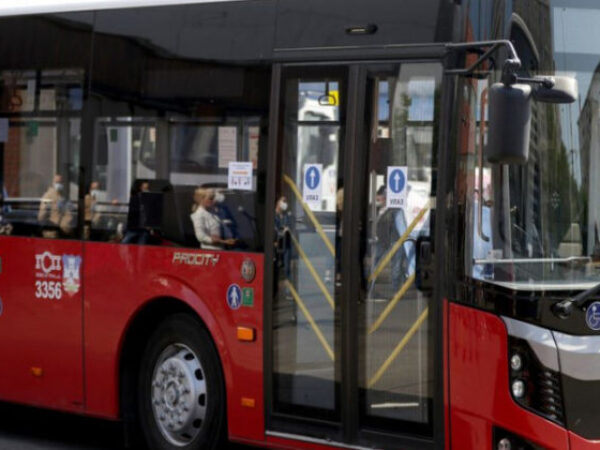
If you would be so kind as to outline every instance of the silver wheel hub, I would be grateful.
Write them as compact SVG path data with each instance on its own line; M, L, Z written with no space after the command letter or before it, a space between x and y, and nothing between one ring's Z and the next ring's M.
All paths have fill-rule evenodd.
M203 369L197 356L190 348L182 344L171 344L160 355L154 368L151 389L151 395L154 418L158 428L163 436L172 444L178 446L184 446L190 443L199 433L205 418L207 395Z

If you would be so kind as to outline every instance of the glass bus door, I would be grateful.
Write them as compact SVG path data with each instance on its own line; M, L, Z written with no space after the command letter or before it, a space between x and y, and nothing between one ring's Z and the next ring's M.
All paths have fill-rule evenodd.
M369 66L356 65L313 68L283 68L281 80L273 250L273 293L270 313L272 350L271 359L269 432L364 445L385 445L391 435L394 443L432 442L434 376L431 296L415 288L417 244L433 240L436 173L436 100L442 72L439 63L394 63Z
M347 300L359 302L357 322L358 344L358 402L362 426L373 430L405 428L416 434L427 436L432 433L434 379L433 350L433 327L430 295L416 288L416 256L419 244L433 241L436 175L436 97L442 74L441 65L434 63L404 63L369 67L366 76L367 100L364 125L367 134L363 140L363 163L357 174L362 192L360 245L361 283L359 296Z
M343 174L339 169L343 164L346 114L345 96L346 82L346 68L329 68L324 70L287 70L282 80L281 135L280 155L276 193L274 226L275 230L274 245L275 266L272 314L273 338L273 398L275 411L282 414L304 415L335 424L340 421L339 315L341 276L340 246L341 242L341 213L343 194Z

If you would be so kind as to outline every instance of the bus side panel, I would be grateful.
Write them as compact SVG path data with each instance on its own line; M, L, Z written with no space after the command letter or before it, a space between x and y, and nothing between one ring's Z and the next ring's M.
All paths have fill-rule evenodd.
M442 312L443 328L443 340L442 344L443 352L443 385L444 407L444 448L450 448L450 418L449 375L449 354L448 350L449 346L449 302L447 298L443 298Z
M600 446L600 441L596 440L595 441L587 440L582 437L571 432L569 432L570 450L597 450Z
M2 236L0 242L0 400L10 401L68 411L79 412L83 410L82 325L81 246L80 241L50 239L11 237Z
M87 284L85 298L85 349L87 408L89 414L115 418L119 415L118 407L119 353L128 325L139 310L151 299L162 297L172 297L186 302L200 315L212 335L221 359L226 382L229 432L230 436L256 440L264 440L264 430L262 330L262 275L263 255L226 252L205 252L187 249L98 243L85 243L86 264L85 277ZM253 304L243 305L235 310L228 305L226 294L229 286L234 283L241 288L253 289ZM245 259L251 259L257 267L256 278L249 284L242 279L240 269ZM257 336L255 342L241 342L237 340L237 326L254 327ZM201 255L192 259L186 256L181 259L182 255Z
M450 362L451 441L453 449L467 450L471 449L492 448L492 427L496 425L547 448L568 449L569 442L566 430L547 420L518 406L509 393L507 334L505 325L498 316L471 308L451 303L450 308L450 341L449 346Z

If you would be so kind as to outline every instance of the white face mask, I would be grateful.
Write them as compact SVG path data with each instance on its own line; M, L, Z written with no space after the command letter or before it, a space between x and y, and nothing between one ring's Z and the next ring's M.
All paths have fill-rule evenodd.
M97 199L98 199L100 192L100 190L97 190L95 189L91 191L91 194L92 198Z
M382 207L384 204L385 203L381 200L376 200L375 203L376 207Z
M280 202L280 207L281 211L285 212L286 210L287 212L288 206L287 202L283 201Z
M223 193L219 192L218 191L215 195L214 200L215 203L223 203L225 200L225 196Z
M55 190L59 192L62 192L63 188L63 184L61 183L55 183L54 186Z

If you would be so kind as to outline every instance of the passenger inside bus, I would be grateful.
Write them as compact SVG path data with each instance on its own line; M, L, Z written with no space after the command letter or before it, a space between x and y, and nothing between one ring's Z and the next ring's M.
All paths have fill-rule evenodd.
M99 198L99 183L96 181L91 181L88 192L85 196L84 201L84 238L89 240L92 227L97 225L100 219L100 215L97 209L97 205Z
M122 243L127 243L148 244L150 240L150 231L145 227L144 210L142 200L142 194L149 191L149 183L144 180L136 179L132 185L127 220L127 228Z
M288 208L287 200L285 196L280 196L275 207L275 218L274 222L275 226L275 232L276 238L275 245L277 261L277 267L282 268L285 279L291 280L291 239L290 235L293 224L292 215Z
M67 236L73 232L75 218L70 209L69 204L63 194L64 187L61 174L55 174L52 183L41 198L38 216L38 221L42 228L42 235L47 238L56 238L63 235Z
M374 252L374 265L375 267L406 231L407 227L404 209L390 208L386 207L386 189L384 184L377 190L375 201L377 214L375 221L376 238ZM391 271L390 275L392 291L396 293L414 271L415 256L414 245L414 239L409 238L402 244L402 249L394 253L391 262Z
M213 249L218 250L235 246L237 241L235 238L224 236L222 221L215 207L215 190L208 188L198 188L194 193L194 201L193 212L190 217L194 227L195 236L203 249Z
M225 194L222 189L216 189L215 192L213 209L219 220L221 225L221 234L224 239L235 239L236 245L240 244L238 228L237 223L229 207L225 202L226 199Z

